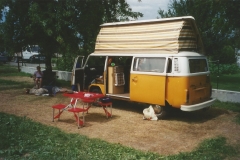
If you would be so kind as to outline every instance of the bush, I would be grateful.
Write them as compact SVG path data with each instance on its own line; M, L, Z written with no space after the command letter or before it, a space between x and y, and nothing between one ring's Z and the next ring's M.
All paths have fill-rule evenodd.
M225 64L232 64L237 62L235 51L231 46L224 46L222 50L222 53L220 55L220 63Z
M209 63L210 70L212 74L235 74L240 72L240 69L237 64L219 64L219 67L217 63Z
M56 64L58 60L57 58L52 58L51 61L52 65L53 63Z
M56 64L57 65L57 69L59 70L66 71L70 71L68 72L72 71L73 66L74 62L74 58L76 57L71 58L67 57L69 58L63 57L61 58L59 58Z

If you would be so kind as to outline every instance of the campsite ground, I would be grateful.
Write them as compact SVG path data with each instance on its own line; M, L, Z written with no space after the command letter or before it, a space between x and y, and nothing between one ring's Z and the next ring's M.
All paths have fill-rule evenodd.
M150 121L141 119L143 118L142 112L145 106L139 104L119 101L113 101L113 117L108 119L105 116L102 108L94 106L91 108L86 116L86 123L85 127L78 129L73 114L66 112L63 113L59 121L52 122L52 105L60 103L68 103L70 99L59 94L54 97L50 97L30 95L25 94L23 88L19 90L16 86L16 89L6 90L0 90L0 105L1 103L0 112L10 113L19 116L25 116L43 124L56 127L68 133L76 133L85 135L91 138L98 138L113 143L117 143L137 149L145 151L149 151L158 153L162 155L176 154L180 152L186 152L191 151L197 147L199 143L208 138L214 138L218 136L223 136L227 138L228 143L235 145L240 144L240 126L233 122L233 120L237 113L225 110L215 108L211 108L207 111L186 112L174 111L166 120ZM4 80L13 80L17 82L32 83L32 79L28 77L14 77L0 77Z

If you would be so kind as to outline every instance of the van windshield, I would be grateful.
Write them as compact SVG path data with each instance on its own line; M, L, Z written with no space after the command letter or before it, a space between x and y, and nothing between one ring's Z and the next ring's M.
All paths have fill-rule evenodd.
M208 71L208 68L207 64L206 59L189 59L189 63L190 73L206 72Z

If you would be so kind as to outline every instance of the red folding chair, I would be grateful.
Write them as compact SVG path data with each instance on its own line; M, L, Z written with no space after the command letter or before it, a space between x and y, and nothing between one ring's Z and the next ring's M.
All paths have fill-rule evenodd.
M87 113L88 113L88 111L92 105L93 102L95 102L95 99L91 98L83 98L81 99L82 105L84 110L85 109ZM87 106L86 109L85 108L85 104Z
M74 116L76 120L78 125L78 129L81 127L79 126L84 126L85 122L85 118L84 113L85 112L88 110L81 108L75 108L77 107L68 109L69 112L73 112L74 114ZM80 119L79 113L82 112L82 119Z
M71 103L67 105L63 104L59 104L52 106L53 110L53 121L54 123L54 119L58 118L59 121L60 116L64 110L68 109L69 108L75 108L75 107L77 103L78 99L76 99L72 98L70 102ZM55 109L59 110L58 111L58 113L59 114L55 115Z
M82 106L84 107L80 108L75 107L68 109L69 112L73 112L78 125L78 128L80 128L80 126L84 126L85 124L85 117L84 113L87 112L87 114L90 107L91 107L91 103L95 102L94 101L94 99L88 98L81 98ZM80 119L79 113L81 112L82 114L82 119ZM85 105L87 105L87 108L85 108Z

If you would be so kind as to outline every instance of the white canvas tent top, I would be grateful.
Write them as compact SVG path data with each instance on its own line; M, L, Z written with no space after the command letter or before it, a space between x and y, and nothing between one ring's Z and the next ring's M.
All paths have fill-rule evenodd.
M204 55L204 50L203 46L194 18L190 16L186 16L184 17L179 17L159 19L138 21L123 22L109 23L102 24L100 31L97 37L95 48L95 54L111 54L115 53L122 54L133 54L137 53L139 54L143 53L160 54L176 54L182 51L194 51Z

